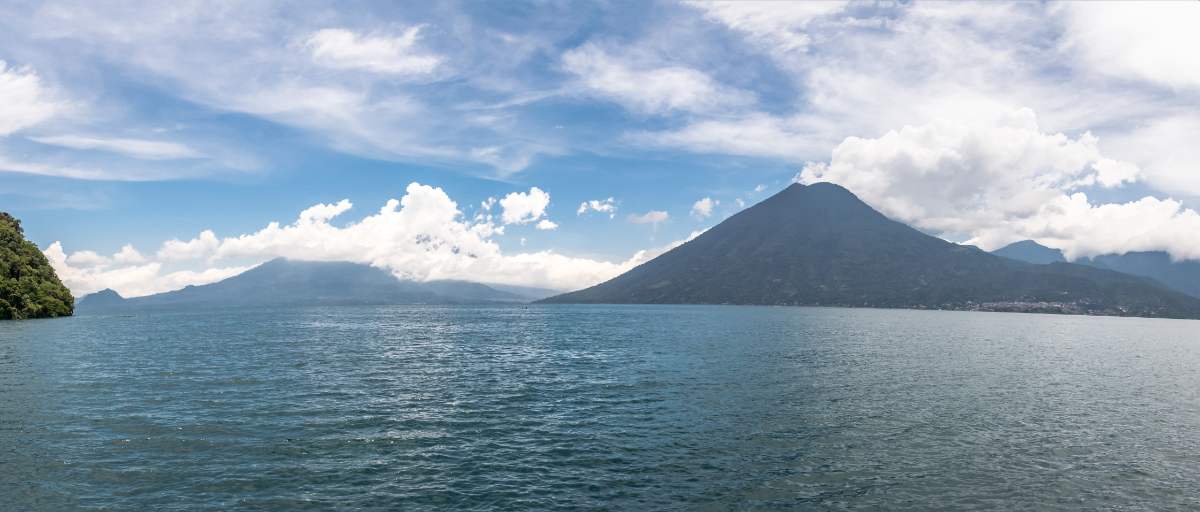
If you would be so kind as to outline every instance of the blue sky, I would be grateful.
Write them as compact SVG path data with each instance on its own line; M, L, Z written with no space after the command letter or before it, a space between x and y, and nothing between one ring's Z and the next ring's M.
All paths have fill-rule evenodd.
M0 37L0 207L17 215L77 295L109 287L131 296L217 280L274 257L360 260L414 279L452 278L564 288L584 286L626 270L793 182L839 182L888 215L948 239L989 248L1031 237L1076 257L1134 250L1169 250L1176 258L1200 258L1200 152L1192 140L1200 128L1200 63L1188 54L1199 45L1200 3L1082 4L555 2L376 3L176 2L144 5L103 2L6 2Z

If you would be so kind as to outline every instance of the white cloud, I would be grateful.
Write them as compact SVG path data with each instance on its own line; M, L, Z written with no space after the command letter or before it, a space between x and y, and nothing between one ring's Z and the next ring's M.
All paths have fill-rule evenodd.
M126 244L117 253L112 256L112 260L117 264L130 265L140 264L146 262L146 258L130 244Z
M1200 216L1177 201L1146 197L1133 201L1099 204L1090 201L1085 190L1120 186L1140 178L1138 167L1100 153L1098 139L1087 132L1075 138L1042 131L1030 110L1018 110L1007 117L970 124L943 121L891 131L876 139L848 138L834 150L830 163L809 163L797 177L803 184L829 180L847 187L865 201L891 217L940 234L967 238L966 242L989 250L1020 239L1032 239L1063 250L1071 258L1114 252L1164 250L1177 259L1200 258Z
M1139 163L1146 183L1163 192L1200 197L1200 144L1196 144L1196 134L1200 134L1200 115L1195 112L1182 112L1171 116L1155 119L1136 126L1127 132L1106 137L1102 145L1104 149L1121 158Z
M103 266L109 264L109 259L102 256L92 251L78 251L67 257L66 261L73 266L92 267Z
M1171 88L1200 88L1200 66L1195 64L1195 49L1200 47L1200 2L1124 2L1066 3L1058 6L1063 12L1066 28L1065 43L1068 48L1078 51L1086 65L1096 72L1120 78L1135 78Z
M241 262L260 262L281 256L300 260L351 261L387 269L399 277L416 280L453 279L565 289L583 288L614 277L662 251L639 251L626 261L612 262L573 257L550 251L503 253L491 237L497 233L490 220L466 221L455 203L440 189L412 182L400 200L391 200L376 213L340 228L329 223L352 206L348 201L316 205L300 213L292 224L271 223L256 232L219 239L208 229L191 241L172 240L165 243L153 261L139 262L129 259L102 267L74 267L58 241L44 251L59 275L77 297L109 287L126 296L137 296L220 280L250 268ZM210 267L171 270L167 267L185 259L192 264L203 263Z
M359 69L380 73L403 74L427 74L433 72L443 59L433 55L418 53L414 47L424 26L415 26L407 29L398 37L361 35L345 28L328 28L317 31L310 35L305 43L311 52L314 61L324 66L339 69Z
M556 230L559 226L558 224L547 219L543 219L536 224L536 229L541 230Z
M791 118L779 117L761 113L754 113L735 119L719 118L694 121L681 128L673 130L631 133L627 137L631 142L651 146L681 148L697 153L718 153L782 159L786 161L804 161L808 155L827 150L829 146L822 135L816 134L816 127L809 126L806 119L798 117Z
M504 224L524 224L536 221L545 215L545 211L550 201L550 195L537 187L532 187L528 193L516 192L510 193L498 201L502 209L501 218Z
M348 199L344 199L335 204L318 204L304 210L299 214L298 222L304 224L317 224L326 223L352 208L352 204Z
M17 131L40 123L56 115L63 109L63 105L53 99L36 72L29 68L12 68L4 61L0 59L0 136L5 136Z
M1031 110L1021 109L1001 118L970 124L943 121L921 126L908 126L875 139L848 138L834 150L830 164L808 164L800 174L801 182L831 181L842 184L891 217L942 233L961 234L1008 224L1015 219L1034 215L1044 203L1066 192L1090 186L1114 187L1136 178L1136 167L1101 156L1096 138L1086 133L1074 140L1062 134L1042 133Z
M172 262L204 259L212 255L221 244L212 230L204 230L195 238L186 242L176 239L166 240L156 255L159 260L167 262ZM309 213L309 209L302 213L302 220L304 220L303 215Z
M541 155L564 153L562 136L542 137L546 129L514 115L512 123L485 127L471 121L477 112L456 109L469 96L505 100L528 84L513 83L509 74L544 52L532 44L507 42L469 18L441 11L439 26L417 27L390 8L344 11L323 8L301 12L274 1L216 7L185 3L127 6L67 0L14 13L0 23L14 49L28 48L39 68L56 69L79 55L78 47L106 57L108 64L122 70L120 79L167 91L181 101L216 111L245 114L306 132L314 144L373 159L462 168L473 175L495 170L500 177L519 172ZM111 118L98 123L91 115L80 128L92 131L146 121L89 83L66 84L84 97L100 99L93 110ZM248 141L239 144L236 135L222 137L225 144L205 144L204 151L217 164L229 164L217 156L226 144L267 159L271 153ZM62 75L84 77L100 71L85 56ZM205 119L204 124L225 125L225 121ZM497 111L521 108L518 103ZM69 167L89 167L71 161Z
M582 202L577 210L577 215L582 215L588 212L589 210L608 214L610 219L614 217L617 209L614 197L609 197L602 200L595 199Z
M815 19L842 11L848 2L842 1L814 1L792 2L766 1L747 1L725 2L704 1L686 2L691 6L702 10L707 18L747 34L751 39L773 51L783 53L807 49L811 38L804 31L806 25Z
M646 213L638 215L636 214L630 214L628 218L629 222L636 224L651 224L656 226L660 223L665 221L669 218L669 214L666 211L652 210Z
M302 259L353 261L389 269L397 276L421 281L433 279L457 279L566 289L584 287L612 277L631 267L630 261L614 263L571 257L549 251L529 253L503 254L496 243L489 239L491 229L480 229L481 223L464 220L457 206L441 189L413 183L399 201L392 200L375 214L341 228L324 223L296 223L288 226L272 223L258 232L224 239L216 253L216 260L241 258L264 259L281 256Z
M746 105L753 102L753 97L748 93L723 86L702 72L684 66L664 66L648 65L640 66L612 55L594 44L587 44L563 54L563 63L566 70L578 76L582 86L593 94L617 102L635 111L652 114L661 114L673 111L708 112Z
M122 138L109 138L74 135L60 135L54 136L28 137L33 141L43 144L59 146L75 149L108 151L142 159L158 160L200 158L202 154L186 145L172 142Z
M702 220L711 216L714 206L719 204L719 201L715 201L708 197L705 197L692 204L691 211L691 215L698 220Z
M754 189L754 193L759 193L763 192L766 188L764 184L758 184L760 185L756 185Z
M164 264L159 262L138 263L131 261L121 261L114 257L112 264L86 265L75 257L79 252L67 257L60 242L54 242L44 252L58 276L76 297L106 289L112 289L126 297L135 297L179 289L189 285L200 285L218 281L245 271L250 266L240 266L213 268L197 271L183 270L164 273Z
M1091 202L1084 193L1074 193L1053 198L1040 208L1036 214L1014 220L1011 226L982 230L969 242L988 247L996 247L1017 239L1034 239L1046 245L1061 248L1068 259L1111 253L1123 253L1131 251L1167 251L1175 260L1200 259L1200 215L1194 210L1186 208L1179 201L1145 197L1130 202L1098 204Z
M131 165L96 166L77 163L71 160L57 159L28 160L12 158L0 153L0 171L69 178L73 179L95 181L127 181L132 182L170 180L200 176L201 170L185 166L167 166L155 165L150 167Z
M1037 111L1044 128L1074 134L1092 129L1109 136L1117 128L1154 116L1182 112L1196 100L1134 89L1127 82L1063 67L1071 55L1059 47L1058 28L1045 5L1022 3L987 3L919 2L908 5L857 6L838 16L797 14L797 21L787 21L787 11L798 4L781 2L756 5L705 3L695 5L718 22L720 10L763 12L746 18L768 20L752 30L734 27L742 17L730 14L726 22L752 42L762 43L790 38L799 25L810 37L805 55L779 54L780 44L767 44L776 70L792 84L798 96L794 106L768 110L725 112L721 115L693 117L680 126L628 133L628 140L648 146L678 148L697 153L731 154L796 162L819 159L848 136L875 137L898 126L926 124L940 119L967 123L1025 106ZM1089 10L1090 5L1071 5L1072 9ZM837 11L838 5L827 5L819 8ZM1124 39L1110 38L1115 45Z

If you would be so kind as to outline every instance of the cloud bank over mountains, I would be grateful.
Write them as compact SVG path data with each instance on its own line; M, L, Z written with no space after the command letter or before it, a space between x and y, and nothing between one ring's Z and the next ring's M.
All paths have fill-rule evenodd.
M400 199L392 199L376 212L357 221L338 226L335 219L354 208L348 199L330 204L318 204L303 210L291 224L272 222L256 232L219 238L212 230L204 230L191 240L168 240L150 257L127 245L109 258L87 250L68 254L62 242L53 243L44 251L61 279L77 296L111 287L124 296L139 296L217 281L242 272L263 261L279 257L303 260L358 262L389 270L400 279L418 280L457 279L481 282L565 289L581 288L611 278L678 245L682 240L663 247L637 252L624 261L612 262L569 256L550 251L504 253L493 238L503 231L491 215L480 215L468 220L458 206L442 189L412 182ZM503 208L501 223L527 223L542 217L550 195L534 187L529 193L513 193L498 202ZM174 265L199 265L203 270L168 270Z
M740 192L761 183L835 181L889 215L946 238L991 248L1026 237L1061 248L1071 257L1134 250L1167 250L1176 258L1200 258L1200 144L1200 66L1190 52L1200 45L1200 2L1056 3L662 2L634 10L598 4L478 5L294 9L278 1L215 6L189 2L140 5L63 1L9 8L0 30L0 173L32 179L0 190L50 204L63 183L79 188L183 180L214 182L254 176L266 180L293 146L270 148L245 136L269 128L288 134L288 143L379 162L407 162L518 185L522 191L496 195L468 216L420 206L435 200L410 189L396 206L348 226L336 222L351 206L349 199L307 210L293 222L231 237L218 224L190 239L104 256L65 241L47 249L84 289L114 281L135 294L214 277L277 255L354 253L358 260L417 276L527 275L523 283L567 287L586 284L629 262L563 256L601 252L603 226L649 224L616 235L681 237L692 224L717 222L756 197ZM559 251L502 254L498 241L519 228L547 237ZM670 200L635 196L643 172L668 161L677 165L655 185L677 192ZM571 218L549 218L550 185L579 208ZM366 256L366 235L381 237L396 257ZM741 186L690 171L722 166ZM564 194L560 171L579 189ZM417 232L443 242L414 242Z

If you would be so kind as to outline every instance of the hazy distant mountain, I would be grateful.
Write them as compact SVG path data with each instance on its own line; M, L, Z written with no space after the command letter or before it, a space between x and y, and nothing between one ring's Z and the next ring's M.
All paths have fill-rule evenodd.
M1067 261L1060 250L1047 247L1030 240L1025 240L1010 244L991 252L997 255L1035 264L1046 264Z
M1192 260L1173 262L1168 253L1160 251L1130 252L1122 255L1112 254L1097 256L1091 259L1087 263L1125 273L1152 278L1172 288L1196 297L1200 297L1200 262Z
M487 283L488 287L498 290L508 292L526 299L530 301L534 301L561 294L567 290L524 286Z
M1160 251L1149 251L1102 255L1087 259L1079 259L1076 263L1154 279L1167 287L1200 298L1200 262L1190 260L1186 261L1172 261L1168 253ZM1026 240L1009 245L994 252L996 254L1032 263L1043 263L1046 256L1057 255L1059 261L1064 261L1061 251Z
M976 248L945 242L887 218L838 185L820 183L809 186L796 184L758 204L735 215L687 243L598 286L546 299L551 303L682 303L856 306L998 310L1180 317L1200 317L1200 300L1165 288L1150 280L1086 266L1063 263L1035 265L989 254Z
M190 286L180 290L137 298L125 299L112 290L106 290L80 298L77 306L79 314L116 312L169 307L313 305L426 304L528 302L529 298L511 292L498 290L483 284L461 281L437 281L422 283L399 280L387 271L366 265L342 262L310 262L275 259L224 281L201 286Z

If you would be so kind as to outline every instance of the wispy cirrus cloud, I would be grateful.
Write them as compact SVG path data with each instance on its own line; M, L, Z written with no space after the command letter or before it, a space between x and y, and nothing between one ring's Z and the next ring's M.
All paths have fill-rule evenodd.
M702 72L685 66L666 64L637 64L634 59L617 57L595 44L590 43L563 53L563 65L566 70L577 76L582 89L587 93L622 104L635 111L651 114L661 114L673 111L704 112L751 104L754 100L751 94L721 84Z
M114 138L78 135L52 135L50 136L30 136L30 140L43 144L83 150L97 150L118 153L135 158L155 160L188 159L204 157L202 153L184 144L174 142L125 138Z

